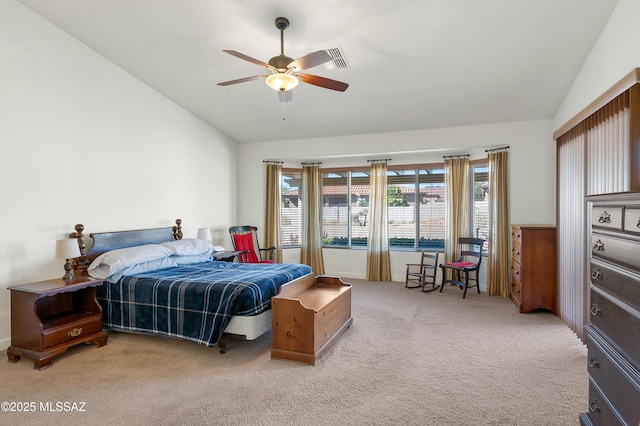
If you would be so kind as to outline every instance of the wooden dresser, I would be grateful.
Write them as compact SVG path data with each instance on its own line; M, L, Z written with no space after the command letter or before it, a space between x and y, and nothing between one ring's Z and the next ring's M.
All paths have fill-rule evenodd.
M549 225L512 225L512 265L511 298L520 313L529 313L536 309L545 309L556 313L557 295L557 277L556 227Z
M582 425L640 424L640 228L640 192L590 196L585 199L591 203L591 230L587 240L591 246L590 273L590 300L589 307L591 324L586 326L588 351L589 391L588 411L579 416Z

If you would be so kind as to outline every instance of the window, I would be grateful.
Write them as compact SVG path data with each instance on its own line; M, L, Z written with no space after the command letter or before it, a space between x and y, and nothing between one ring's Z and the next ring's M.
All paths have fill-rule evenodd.
M438 168L410 169L389 169L387 174L388 196L388 224L390 243L390 248L444 249L445 222L446 208L445 209L446 193L444 179L444 168Z
M302 226L301 213L301 181L302 175L301 171L293 171L283 170L281 178L281 247L299 246Z
M322 215L323 246L342 246L346 247L355 246L366 247L369 221L369 174L364 172L346 170L342 172L322 173L322 202L323 206Z
M472 164L470 167L470 200L469 204L470 208L469 223L468 225L471 235L477 238L481 238L488 242L489 230L488 181L488 163L482 163L480 164ZM488 253L488 244L483 245L483 253Z
M389 168L387 174L388 226L390 249L443 250L445 237L446 195L444 168L442 164L413 167L402 166ZM356 168L322 172L322 210L321 214L323 243L324 247L366 247L369 223L370 182L368 169ZM282 247L300 246L301 226L301 170L283 169L282 178ZM488 239L488 164L483 162L470 165L470 198L468 224L470 235Z

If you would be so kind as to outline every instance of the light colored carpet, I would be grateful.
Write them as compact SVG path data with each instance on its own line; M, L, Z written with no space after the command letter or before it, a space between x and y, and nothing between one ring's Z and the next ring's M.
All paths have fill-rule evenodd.
M141 424L298 425L579 425L578 417L588 406L587 349L559 318L550 313L518 314L510 300L470 292L464 301L458 288L446 287L443 293L423 293L418 289L406 289L403 284L344 279L353 284L352 303L353 325L315 366L270 358L270 332L254 341L232 341L228 352L222 356L216 349L174 339L109 332L109 345L102 347L79 345L54 361L50 369L34 371L32 362L24 358L15 364L0 362L0 402L36 402L36 413L0 412L0 424L50 425L55 424ZM85 402L85 412L42 412L39 403Z

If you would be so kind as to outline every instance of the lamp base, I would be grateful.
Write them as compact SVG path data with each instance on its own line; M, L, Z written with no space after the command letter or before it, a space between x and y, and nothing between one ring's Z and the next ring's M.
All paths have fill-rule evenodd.
M66 281L70 281L74 279L75 277L72 271L72 265L70 259L67 259L67 261L64 266L65 272L65 273L62 278L62 279Z

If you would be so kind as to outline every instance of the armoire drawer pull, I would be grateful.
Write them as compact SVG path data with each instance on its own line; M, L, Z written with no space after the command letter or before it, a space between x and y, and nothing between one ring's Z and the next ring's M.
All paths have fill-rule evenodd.
M638 219L638 222L636 226L639 228L640 228L640 216Z
M601 223L611 223L611 221L610 214L605 211L600 215L600 216L598 220L600 224Z
M597 400L595 400L595 399L591 401L589 405L591 411L593 412L600 413L600 407Z
M594 316L599 316L601 315L602 309L597 306L597 304L593 304L591 310L591 314Z
M602 279L603 275L602 271L598 267L594 267L591 274L592 279Z
M599 361L598 361L596 356L594 355L592 355L589 359L588 363L591 368L599 368Z
M603 251L605 250L605 246L602 242L601 240L597 240L595 244L593 246L593 250L596 251Z

